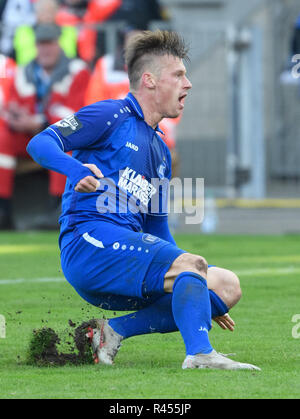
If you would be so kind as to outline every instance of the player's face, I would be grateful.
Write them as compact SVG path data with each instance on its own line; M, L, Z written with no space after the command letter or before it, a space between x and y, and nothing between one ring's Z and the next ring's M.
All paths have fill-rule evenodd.
M157 86L155 98L157 109L163 117L172 118L178 117L184 108L184 102L189 89L193 86L186 76L186 69L181 59L177 57L167 55L160 58L160 70L159 75L156 81L156 86Z

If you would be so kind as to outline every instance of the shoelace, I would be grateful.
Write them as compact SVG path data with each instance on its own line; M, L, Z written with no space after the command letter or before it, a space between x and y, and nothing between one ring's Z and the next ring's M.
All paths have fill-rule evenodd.
M236 353L230 353L226 354L219 352L218 351L219 354L227 358L230 356L236 356Z

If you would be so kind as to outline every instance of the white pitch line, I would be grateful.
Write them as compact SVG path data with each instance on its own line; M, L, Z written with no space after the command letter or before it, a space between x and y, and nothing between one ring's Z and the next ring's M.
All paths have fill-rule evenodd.
M259 268L255 269L235 270L234 271L238 276L242 275L249 276L254 275L252 276L267 274L292 274L300 272L300 268L292 267L287 267L285 268ZM11 279L0 279L0 285L12 285L26 283L57 283L66 281L65 277L41 277L43 278L27 279L23 278Z
M0 285L11 285L25 283L50 283L61 282L66 281L64 277L43 277L45 278L27 279L23 278L11 279L1 279L0 281Z
M289 266L291 267L279 268L262 268L252 269L246 270L248 269L242 270L234 270L234 272L238 275L243 275L248 276L253 275L274 274L289 274L298 273L300 272L300 268L293 267Z

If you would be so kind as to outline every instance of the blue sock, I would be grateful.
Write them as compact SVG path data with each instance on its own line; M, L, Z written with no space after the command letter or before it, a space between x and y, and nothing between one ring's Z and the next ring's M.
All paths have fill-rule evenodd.
M172 302L172 294L166 294L154 303L149 306L138 311L127 315L110 319L109 324L115 331L125 338L129 338L129 337L143 334L156 333L166 333L176 331L178 330L173 318L172 307L171 300Z
M186 355L194 355L198 353L208 354L213 350L208 337L208 332L211 327L211 311L209 295L206 280L201 276L191 272L183 272L175 280L173 288L172 309L175 322L183 338L186 348Z
M166 294L150 305L134 313L127 315L113 318L109 320L109 325L118 333L125 338L127 338L138 335L153 333L169 333L179 331L174 320L172 308L172 294ZM209 290L210 301L211 305L211 318L222 315L229 311L226 305L214 291Z
M209 290L210 301L211 305L211 318L212 318L226 314L229 310L227 306L224 302L213 290Z

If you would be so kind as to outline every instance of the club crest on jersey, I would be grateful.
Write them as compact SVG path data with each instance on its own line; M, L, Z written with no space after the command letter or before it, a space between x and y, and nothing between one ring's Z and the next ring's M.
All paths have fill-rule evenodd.
M164 161L158 168L157 170L158 172L159 178L162 179L165 177L166 165Z
M151 244L157 243L160 239L157 237L150 234L143 234L142 239L142 241L146 243Z
M151 198L157 191L155 187L142 175L138 173L134 170L128 167L124 171L120 172L120 175L118 185L121 189L126 191L130 193L144 205L147 206Z
M82 124L78 118L74 115L71 115L55 123L62 135L67 136L77 131L82 128Z

